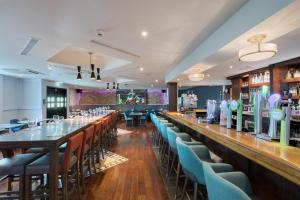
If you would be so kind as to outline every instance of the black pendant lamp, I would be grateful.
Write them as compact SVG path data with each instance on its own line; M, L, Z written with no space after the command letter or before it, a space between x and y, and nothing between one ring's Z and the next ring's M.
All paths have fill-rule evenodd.
M107 88L106 88L108 91L109 87L109 83L107 83Z
M115 89L115 82L113 82L113 85L112 89Z
M81 80L82 79L81 72L81 66L77 66L78 73L77 76L77 80Z
M96 81L100 82L101 81L100 72L100 68L97 68L97 76Z
M117 83L117 90L119 90L119 83Z
M96 78L94 71L94 64L91 64L91 77L89 78L93 79L97 79Z
M90 78L92 79L96 79L95 73L94 70L95 66L94 68L94 64L92 64L91 59L91 57L93 53L91 52L89 52L90 60L91 71L91 75Z

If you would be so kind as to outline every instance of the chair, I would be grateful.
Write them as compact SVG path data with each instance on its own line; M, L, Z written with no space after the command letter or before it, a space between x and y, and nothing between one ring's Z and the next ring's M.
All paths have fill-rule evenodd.
M187 145L177 136L176 141L179 158L183 171L186 176L184 183L183 190L183 194L181 199L183 199L185 194L188 180L192 181L194 186L194 200L198 199L197 198L198 190L198 183L201 187L202 191L201 193L202 197L205 196L205 185L206 185L204 176L203 167L203 163L206 162L213 166L216 172L232 172L233 168L231 165L223 163L212 163L209 152L207 147L203 145Z
M202 143L197 141L195 142L192 141L190 135L189 135L186 133L181 132L177 132L173 129L169 127L167 129L169 144L169 155L168 161L167 176L169 176L171 174L172 170L173 169L176 175L176 184L175 199L177 198L177 194L179 183L180 174L181 170L181 166L178 157L178 152L177 148L176 139L178 137L182 139L185 144L190 145L203 145ZM169 162L170 164L171 154L173 155L171 163L171 167L169 164ZM177 159L178 165L177 163L177 168L173 167L175 166L175 162Z
M19 154L13 156L4 158L0 160L0 171L1 181L7 179L8 179L7 187L7 191L3 192L0 192L0 199L23 199L24 189L24 184L25 166L29 163L41 156L40 154ZM18 185L19 190L17 191L12 191L13 187L12 182L18 182L19 187Z
M88 172L91 177L92 173L92 161L93 157L92 150L93 141L94 133L94 125L91 125L84 130L84 134L82 144L80 159L80 173L81 183L83 191L84 194L85 192L85 178ZM95 169L94 169L95 171L97 170Z
M75 187L80 199L80 191L79 164L81 153L82 145L84 134L83 132L80 132L68 139L67 147L64 153L59 153L59 174L61 174L62 188L62 195L64 200L68 200L68 186L69 180L75 179ZM25 195L26 199L30 199L43 198L48 197L49 189L42 189L46 186L39 187L41 188L35 191L32 191L32 176L37 175L45 174L49 174L50 166L50 154L46 154L26 166L25 171L26 176L25 177ZM40 184L44 184L43 182Z
M131 117L129 117L125 114L127 113L122 114L124 115L124 118L126 127L128 127L128 123L131 122L131 126L133 127L133 118Z
M144 116L140 116L139 119L139 124L145 126L146 128L146 123L147 119L146 115L142 115Z
M240 172L232 172L220 173L216 173L212 167L206 163L203 163L203 166L205 178L208 194L209 199L212 200L251 200L250 196L253 195L252 189L249 181L247 177L244 173Z

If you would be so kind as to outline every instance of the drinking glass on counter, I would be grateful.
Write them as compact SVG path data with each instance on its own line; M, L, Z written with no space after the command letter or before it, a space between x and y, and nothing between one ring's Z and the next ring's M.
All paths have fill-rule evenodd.
M29 130L33 130L31 129L36 126L37 122L37 120L33 119L32 119L28 121L28 124Z

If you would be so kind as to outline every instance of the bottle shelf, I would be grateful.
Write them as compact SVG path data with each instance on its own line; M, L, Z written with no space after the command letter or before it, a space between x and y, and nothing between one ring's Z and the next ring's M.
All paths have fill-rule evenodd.
M287 83L289 83L300 82L300 77L295 78L283 79L282 82Z
M268 86L270 85L270 82L263 82L261 83L257 83L253 84L252 82L249 86L250 87L260 87L265 85Z
M300 95L296 95L298 96L292 96L292 99L297 100L299 100L300 99ZM288 98L288 96L286 95L282 97L282 99L287 100Z

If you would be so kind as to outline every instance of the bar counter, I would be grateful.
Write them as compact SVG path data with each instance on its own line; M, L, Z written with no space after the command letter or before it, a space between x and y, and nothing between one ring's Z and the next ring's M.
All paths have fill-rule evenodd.
M248 133L241 132L239 133L234 129L227 129L226 127L222 127L217 124L200 123L193 117L175 112L167 112L163 114L170 119L176 124L181 125L190 129L196 134L197 138L205 138L214 143L214 146L217 146L217 154L221 152L227 148L234 152L234 156L230 155L225 158L226 162L238 163L238 161L232 159L238 159L244 157L251 162L247 164L245 172L251 175L257 175L260 173L256 173L257 167L252 167L252 171L255 168L254 173L250 173L249 164L255 163L286 179L286 182L292 184L292 190L296 189L296 194L292 194L300 197L300 148L280 145L280 142L271 142L256 138L255 136ZM283 183L274 183L279 187ZM220 155L221 159L222 155Z

